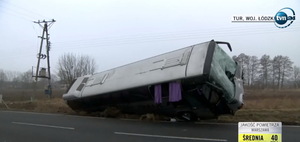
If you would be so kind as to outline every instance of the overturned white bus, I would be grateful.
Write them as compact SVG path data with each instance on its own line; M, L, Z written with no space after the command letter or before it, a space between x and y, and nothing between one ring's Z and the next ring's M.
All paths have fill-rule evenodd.
M194 120L198 118L214 118L222 114L233 114L242 107L244 90L243 89L242 72L238 64L220 48L219 44L226 44L231 52L231 47L229 43L225 42L219 42L212 40L212 41L201 43L146 59L91 75L88 75L77 78L68 90L62 97L73 110L94 111L102 111L108 107L115 107L126 113L132 113L139 114L152 113L163 114L172 117L176 117L188 120Z

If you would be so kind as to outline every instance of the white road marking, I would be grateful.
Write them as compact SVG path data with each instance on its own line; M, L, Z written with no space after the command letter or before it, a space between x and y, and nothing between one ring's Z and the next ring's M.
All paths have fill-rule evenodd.
M12 111L4 110L0 110L0 112L16 113L31 114L38 115L59 116L66 116L82 118L88 118L99 119L103 120L108 118L102 117L85 116L73 115L65 114L49 113L30 112L22 111ZM210 122L196 122L193 124L198 124L202 125L200 124L215 125L239 125L236 123L226 123ZM292 128L300 128L300 125L283 125L283 127ZM125 119L127 118L123 119L121 117L121 120L130 121L141 121L138 119ZM157 122L169 123L173 123L175 122L165 121L158 121Z
M158 135L144 134L134 133L118 132L114 132L114 134L121 135L135 136L146 137L161 138L174 139L189 140L207 141L223 142L227 142L227 140L225 139L218 139L204 138L188 137L171 136L162 135Z
M40 127L46 127L51 128L64 129L71 130L75 130L75 128L69 127L58 126L52 125L38 124L31 123L19 122L12 122L10 123L21 125L35 126Z

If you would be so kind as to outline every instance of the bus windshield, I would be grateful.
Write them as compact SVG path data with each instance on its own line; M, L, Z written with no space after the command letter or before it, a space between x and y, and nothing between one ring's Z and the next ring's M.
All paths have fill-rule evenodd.
M234 100L235 92L234 78L237 66L236 62L223 50L217 45L219 44L214 44L216 45L215 48L211 65L210 76L210 82L217 85L219 88L220 86L224 94L225 99L229 102L231 102Z

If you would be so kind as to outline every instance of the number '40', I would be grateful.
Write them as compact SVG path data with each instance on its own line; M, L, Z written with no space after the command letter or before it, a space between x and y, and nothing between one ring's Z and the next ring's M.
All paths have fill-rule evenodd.
M271 140L276 141L278 140L278 135L272 135Z

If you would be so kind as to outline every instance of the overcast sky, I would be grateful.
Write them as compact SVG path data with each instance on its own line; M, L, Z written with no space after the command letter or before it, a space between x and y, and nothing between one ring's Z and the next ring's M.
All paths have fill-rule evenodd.
M36 56L38 52L40 41L37 37L41 35L43 29L32 21L56 19L56 21L49 31L52 44L50 53L51 65L53 72L57 66L58 57L66 53L72 53L80 55L88 55L95 59L98 67L98 71L105 70L128 63L195 44L208 41L212 39L219 41L225 41L230 42L234 51L230 53L226 47L225 51L232 55L237 55L243 53L260 57L264 54L268 54L272 57L279 55L289 56L296 66L300 66L300 19L298 18L300 14L300 0L259 0L210 0L206 1L198 0L0 0L0 69L12 71L18 71L23 72L31 70L32 66L36 66L37 60ZM280 9L285 7L290 7L296 12L296 20L289 27L282 29L278 28L272 23L231 23L232 15L275 15ZM47 66L44 60L40 65Z

